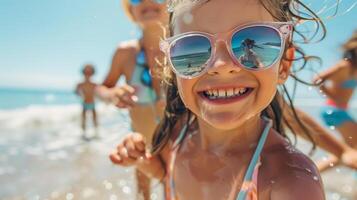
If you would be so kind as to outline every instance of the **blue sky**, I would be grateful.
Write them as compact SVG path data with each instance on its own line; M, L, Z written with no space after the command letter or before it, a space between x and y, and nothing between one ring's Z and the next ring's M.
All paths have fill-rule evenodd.
M81 78L80 73L81 66L86 63L92 63L97 67L96 81L102 81L109 67L113 53L118 43L122 41L139 37L140 34L137 27L132 24L123 13L120 0L62 0L58 1L40 0L1 0L0 15L0 87L49 88L72 89ZM322 57L324 61L324 67L333 64L340 56L339 47L351 34L357 26L356 22L357 16L357 8L354 8L351 12L327 21L328 34L325 41L304 47L307 52ZM342 10L351 5L353 0L342 1ZM315 3L314 7L319 7L322 1L310 1Z

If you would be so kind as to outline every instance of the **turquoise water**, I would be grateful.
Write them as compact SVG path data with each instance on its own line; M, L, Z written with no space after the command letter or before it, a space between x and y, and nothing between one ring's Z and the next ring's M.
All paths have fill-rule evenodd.
M27 107L33 105L63 105L77 103L79 102L79 98L72 91L50 90L23 89L15 88L0 88L0 109L9 109L22 108Z

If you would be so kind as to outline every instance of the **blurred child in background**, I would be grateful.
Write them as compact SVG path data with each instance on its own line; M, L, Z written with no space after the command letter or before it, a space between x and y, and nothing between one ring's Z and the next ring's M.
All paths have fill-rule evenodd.
M82 107L83 105L81 120L81 125L83 133L82 134L82 138L85 140L89 139L86 132L87 122L86 120L87 112L92 112L92 117L94 126L97 130L98 123L97 122L97 116L95 108L95 102L94 97L95 93L95 89L97 85L91 81L91 77L94 75L95 71L94 67L90 64L86 64L83 69L82 72L84 76L84 81L78 84L76 88L76 94L79 95L82 99ZM99 137L96 129L95 137Z
M166 3L162 0L123 0L123 6L127 15L142 31L142 36L139 40L128 41L121 43L114 54L111 67L103 83L98 89L98 96L106 102L110 102L121 108L129 108L129 112L131 120L131 127L133 131L139 132L143 135L147 142L150 142L153 134L163 110L164 102L160 97L160 84L161 80L156 75L158 65L156 61L159 57L163 55L159 48L159 43L166 33L166 28L168 21L168 15L166 11ZM145 200L150 199L150 179L138 170L136 172L138 192L138 197L143 196ZM120 77L125 77L126 81L126 85L115 86Z

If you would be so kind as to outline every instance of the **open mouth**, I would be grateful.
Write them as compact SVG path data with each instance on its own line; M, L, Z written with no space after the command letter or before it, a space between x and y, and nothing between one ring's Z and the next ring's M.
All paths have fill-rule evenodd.
M253 88L245 87L241 87L239 88L235 88L215 89L211 89L199 92L198 92L200 96L207 100L212 102L229 103L233 101L239 100L249 95L253 90Z
M159 15L160 11L160 9L158 8L146 8L142 10L143 17L144 16L150 16L154 15L155 16Z

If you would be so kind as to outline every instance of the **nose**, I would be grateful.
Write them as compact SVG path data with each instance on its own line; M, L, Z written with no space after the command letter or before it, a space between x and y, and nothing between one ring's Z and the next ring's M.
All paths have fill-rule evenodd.
M223 41L219 41L216 46L213 59L211 65L208 70L208 74L212 75L216 75L221 74L221 75L226 74L230 74L239 72L242 69L236 65L233 61L231 56L230 55L225 42Z

